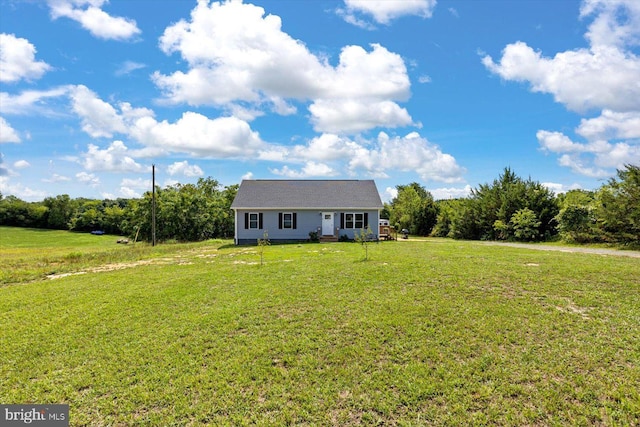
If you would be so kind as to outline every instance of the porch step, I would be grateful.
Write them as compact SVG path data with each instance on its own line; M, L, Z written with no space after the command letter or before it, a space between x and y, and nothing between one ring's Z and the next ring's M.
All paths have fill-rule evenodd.
M336 236L328 235L324 235L319 237L319 241L322 243L333 242L338 242L338 237Z

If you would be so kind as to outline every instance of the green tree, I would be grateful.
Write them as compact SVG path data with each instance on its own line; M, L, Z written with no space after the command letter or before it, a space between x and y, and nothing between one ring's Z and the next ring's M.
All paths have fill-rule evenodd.
M71 200L68 194L64 194L53 197L48 197L44 199L43 203L48 209L47 227L53 229L69 229L71 220L75 212L77 203Z
M430 193L417 183L414 182L408 185L400 185L396 186L398 192L396 197L392 199L391 203L388 208L390 223L394 225L399 229L408 229L411 234L424 235L430 234L437 221L438 209Z
M597 211L598 221L606 238L611 241L627 244L640 244L640 167L633 165L626 165L624 169L617 171L617 176L609 180L608 184L603 186L598 193L598 206Z
M519 177L509 168L505 168L502 174L491 184L483 184L472 190L470 206L466 206L465 215L472 215L472 218L462 218L458 217L458 221L475 222L474 226L467 224L462 228L459 223L456 228L460 230L464 229L466 238L495 240L496 239L511 239L516 237L514 227L510 220L517 211L526 208L534 212L539 222L538 229L536 234L537 238L547 238L556 233L555 218L558 212L557 202L553 193L541 184L530 179L524 180Z
M524 208L515 212L510 221L514 231L514 235L517 240L528 241L536 240L539 236L539 228L541 223L538 219L535 212L528 208Z

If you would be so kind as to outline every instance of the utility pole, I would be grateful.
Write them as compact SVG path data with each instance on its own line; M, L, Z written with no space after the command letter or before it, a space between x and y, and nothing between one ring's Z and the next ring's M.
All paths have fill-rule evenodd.
M156 246L156 200L155 179L155 164L152 164L152 246Z

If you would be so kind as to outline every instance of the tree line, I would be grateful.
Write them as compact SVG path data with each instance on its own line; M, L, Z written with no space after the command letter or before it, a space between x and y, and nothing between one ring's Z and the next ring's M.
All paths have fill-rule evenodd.
M150 241L152 229L152 192L148 191L140 198L133 199L97 200L82 198L73 199L66 195L45 198L42 202L26 202L14 196L3 197L0 193L0 225L67 230L85 232L100 230L110 234L124 235ZM164 188L156 187L156 239L161 240L198 241L213 238L224 238L233 236L234 228L234 217L230 207L238 189L238 185L223 187L213 178L200 178L196 184L178 184Z
M570 242L591 243L640 244L640 166L627 165L597 190L573 190L557 196L539 182L517 176L510 168L506 168L492 183L482 184L472 190L471 195L465 198L435 201L431 193L417 183L396 186L397 196L385 205L382 216L398 229L407 229L411 234L474 240L538 241L560 239ZM84 231L102 230L107 233L125 235L151 241L152 192L147 192L139 199L96 200L81 198L72 199L67 195L49 197L40 202L25 202L14 196L0 197L0 225ZM234 215L230 207L239 185L223 187L211 177L199 179L196 184L178 184L164 188L156 188L156 239L161 240L198 241L213 238L224 238L234 236Z
M396 186L397 194L386 206L383 213L397 229L408 229L411 234L474 240L539 241L561 239L568 242L589 243L640 244L640 167L627 164L624 169L618 170L616 175L595 191L573 190L557 196L539 182L517 176L510 168L506 168L501 175L491 183L478 185L467 198L435 201L430 193L417 183Z

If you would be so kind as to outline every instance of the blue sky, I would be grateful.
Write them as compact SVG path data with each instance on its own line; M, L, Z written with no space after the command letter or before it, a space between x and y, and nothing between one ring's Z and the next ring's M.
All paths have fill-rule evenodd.
M492 181L508 166L524 178L530 177L559 192L575 188L596 189L626 163L640 164L640 2L636 0L533 1L355 0L280 0L215 2L179 0L0 0L0 193L32 201L60 194L93 198L137 197L151 188L151 165L155 163L157 184L188 183L209 175L225 186L245 179L375 179L383 200L389 200L396 185L418 182L439 198L466 196L471 188Z

